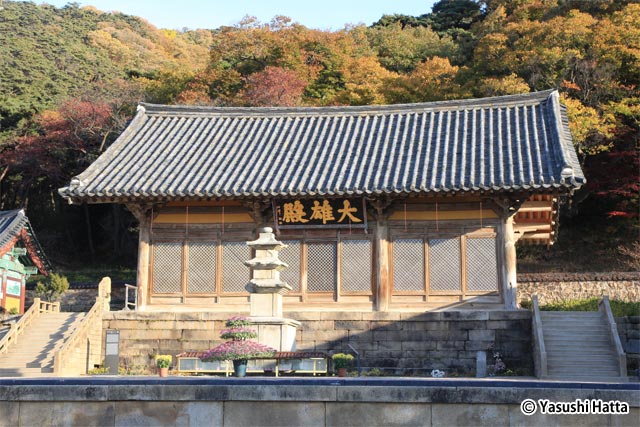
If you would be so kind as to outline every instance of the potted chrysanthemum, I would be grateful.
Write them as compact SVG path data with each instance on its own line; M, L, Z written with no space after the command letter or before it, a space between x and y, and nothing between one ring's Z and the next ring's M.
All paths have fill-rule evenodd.
M221 338L230 340L222 344L205 352L201 357L201 361L210 362L216 360L228 360L233 361L234 369L234 373L236 377L245 377L247 364L249 359L262 358L268 358L273 356L276 350L270 347L251 340L253 338L257 338L257 334L254 330L250 328L251 322L247 317L236 316L227 320L225 324L226 328L221 333Z

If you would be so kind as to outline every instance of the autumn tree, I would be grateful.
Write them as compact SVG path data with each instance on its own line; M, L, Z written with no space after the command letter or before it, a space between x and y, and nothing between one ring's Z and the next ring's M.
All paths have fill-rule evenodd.
M241 95L242 102L250 106L295 106L300 104L306 84L294 71L272 66L267 66L264 70L252 74L246 78L246 88Z

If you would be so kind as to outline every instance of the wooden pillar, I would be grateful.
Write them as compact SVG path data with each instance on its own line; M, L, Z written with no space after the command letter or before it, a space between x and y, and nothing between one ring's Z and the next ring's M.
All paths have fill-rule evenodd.
M517 299L516 247L515 246L516 240L514 234L513 219L513 215L509 215L505 220L503 227L504 252L503 271L503 290L505 305L505 309L513 310L518 308Z
M149 271L150 249L150 218L145 215L144 220L140 221L139 243L138 256L137 279L137 311L145 311L147 300L147 296L149 293Z
M390 302L389 259L389 231L387 221L387 216L385 210L385 203L378 201L376 205L376 219L375 242L376 277L375 288L376 292L375 309L378 311L388 311Z
M139 221L139 239L138 254L137 277L137 302L136 311L144 311L146 307L149 291L149 279L150 243L151 239L150 232L151 216L148 210L141 206L137 205L127 205L127 207Z

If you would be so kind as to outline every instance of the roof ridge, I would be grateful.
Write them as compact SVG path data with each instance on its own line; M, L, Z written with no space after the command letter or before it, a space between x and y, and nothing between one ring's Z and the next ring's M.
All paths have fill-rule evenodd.
M285 115L295 116L302 115L349 115L378 114L432 110L446 110L464 107L468 108L479 107L485 107L495 103L501 106L531 102L539 102L547 99L557 92L557 88L549 90L519 94L480 98L436 101L420 103L353 106L293 107L231 107L209 106L173 105L154 104L141 102L138 106L138 111L150 115L176 114L191 115L258 116Z

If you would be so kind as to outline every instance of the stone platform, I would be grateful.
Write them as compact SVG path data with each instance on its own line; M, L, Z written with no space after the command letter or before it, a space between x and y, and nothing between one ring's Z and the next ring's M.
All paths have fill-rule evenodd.
M439 426L472 425L476 426L525 425L636 426L640 415L640 383L617 384L508 380L377 378L225 378L88 377L82 378L32 379L0 379L0 426L30 425L47 426L60 425L79 426L168 425L265 426L299 425L312 426L389 426ZM625 402L631 407L628 415L543 415L538 412L530 416L524 415L519 408L524 399L546 399L557 402L572 402L578 399L596 399Z

